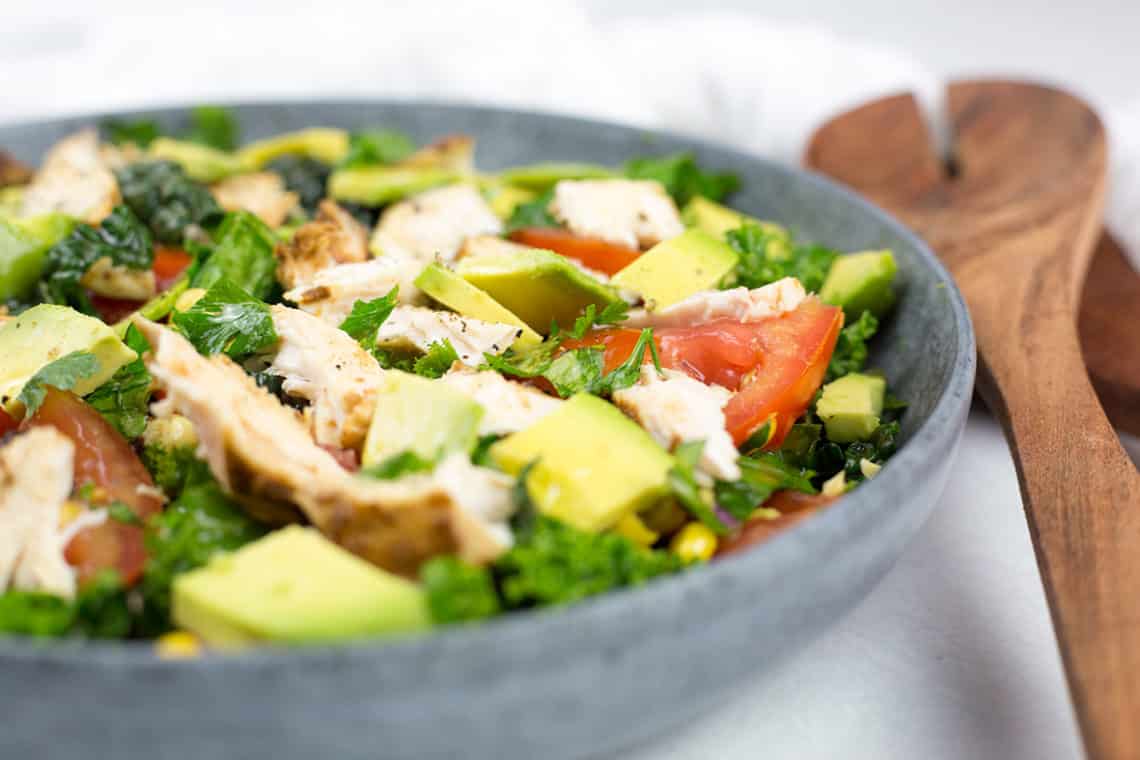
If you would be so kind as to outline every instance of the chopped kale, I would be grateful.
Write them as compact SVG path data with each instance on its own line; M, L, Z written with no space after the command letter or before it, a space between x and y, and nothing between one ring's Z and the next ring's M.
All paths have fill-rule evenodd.
M207 188L191 179L178 163L170 161L153 161L129 164L115 172L124 202L150 229L158 241L170 244L181 244L190 227L209 228L222 219L223 211Z
M699 168L692 153L684 152L664 156L636 158L626 163L624 171L629 178L655 180L662 184L678 205L682 206L697 195L717 202L740 187L740 181L737 175L730 173L707 172Z
M228 213L215 234L216 244L192 280L193 287L209 288L224 277L257 299L266 300L276 288L276 271L277 263L274 253L276 239L271 229L255 215L245 211Z
M375 347L377 332L397 305L398 286L394 286L385 296L367 301L357 300L353 305L351 312L340 325L340 329L356 340L364 348L370 351Z
M457 353L449 340L445 338L444 340L430 344L426 353L422 356L416 359L413 365L413 372L418 375L433 379L441 378L459 358Z
M48 593L12 590L0 594L0 633L42 637L56 637L65 635L70 631L75 618L74 605L68 600Z
M133 440L142 434L145 429L151 392L151 376L142 360L142 354L151 347L144 337L132 323L128 328L124 337L125 343L138 354L139 358L119 368L110 379L86 397L87 403L94 408L128 440Z
M519 204L514 209L504 225L504 234L508 235L520 229L535 227L561 227L560 223L550 212L548 208L553 198L553 188L530 200Z
M405 134L397 131L384 129L373 129L351 133L349 149L339 168L353 168L365 166L390 164L395 163L411 155L416 149L415 143Z
M817 245L789 244L789 240L784 233L763 228L755 224L746 224L725 234L726 240L740 256L731 284L754 288L760 287L789 276L798 278L808 292L818 292L822 285L833 262L838 256L838 251Z
M75 600L75 613L73 632L88 638L107 639L125 638L132 631L133 617L128 601L128 590L115 570L103 569L80 587Z
M738 461L741 471L741 479L734 481L717 481L714 487L716 504L723 510L738 520L744 521L771 496L778 490L790 489L806 493L817 492L810 480L814 473L792 466L776 453L762 453L752 457L741 457Z
M675 465L669 470L667 478L670 491L679 504L694 517L711 530L718 535L727 535L731 529L717 514L711 490L702 488L697 479L698 464L704 447L704 441L690 441L679 444L674 451Z
M145 148L162 134L156 121L151 119L142 119L130 121L126 120L111 119L103 122L101 126L108 137L109 141L117 145L132 143L141 148Z
M232 358L238 359L272 346L278 340L269 307L227 279L219 279L190 309L173 314L172 323L204 356L223 352Z
M315 214L319 204L326 194L326 187L331 171L326 164L316 159L295 155L287 155L276 158L266 167L280 176L289 190L297 193L302 206L309 215Z
M237 147L239 132L237 121L229 109L219 106L203 105L193 109L191 113L191 127L185 136L186 140L204 145L222 151L230 151Z
M850 373L863 371L868 357L868 341L876 334L878 327L878 320L870 311L864 311L856 321L844 327L840 332L827 371L825 382L829 382Z
M478 620L495 616L501 612L501 605L491 572L485 568L468 564L453 556L440 556L424 564L420 571L420 580L425 590L432 619L436 624L447 624Z
M141 458L155 483L171 499L177 498L186 485L209 480L210 476L207 464L196 456L194 446L186 446L169 448L156 444L147 444L142 449Z

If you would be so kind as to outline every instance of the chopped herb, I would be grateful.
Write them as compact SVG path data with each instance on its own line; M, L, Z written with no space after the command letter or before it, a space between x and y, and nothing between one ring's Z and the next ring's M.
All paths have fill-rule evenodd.
M426 353L415 360L413 367L414 374L433 379L441 378L459 358L457 353L449 340L445 338L441 341L430 344Z
M697 479L696 472L704 446L704 441L690 441L679 444L674 451L675 464L668 472L668 484L673 495L682 507L717 535L727 535L731 530L716 513L710 488L702 488Z
M75 608L69 600L48 593L12 590L0 594L0 633L44 637L56 637L66 635L70 630L75 618Z
M142 354L150 348L146 339L132 323L126 331L124 342L139 355L137 359L119 368L110 379L86 397L86 402L94 408L128 440L133 440L142 434L145 429L151 392L152 379L142 359Z
M232 358L238 359L272 346L278 340L269 307L227 279L220 279L187 311L174 313L171 322L204 356L223 352Z
M427 595L428 605L433 621L438 624L449 624L483 619L495 616L501 612L501 605L491 572L486 568L468 564L453 556L441 556L424 563L420 571L420 581Z
M409 474L429 472L433 470L436 464L436 460L426 458L411 450L407 450L393 455L374 465L361 469L360 474L377 480L393 480Z
M550 227L561 227L560 223L550 212L548 207L553 198L553 188L530 200L519 204L514 209L504 225L504 234L509 235L518 229L537 227L541 228Z
M110 119L103 122L101 126L108 136L109 141L117 145L132 143L141 148L145 148L162 134L156 121L151 119L127 120Z
M351 312L340 325L340 329L356 340L367 350L372 350L376 344L376 336L379 329L397 305L398 286L394 286L385 296L367 301L357 300L353 305Z
M25 407L25 418L33 416L45 399L47 385L62 390L70 390L81 380L91 377L99 372L101 365L97 357L90 353L77 351L66 355L46 365L36 372L26 383L16 398Z
M257 299L266 300L275 291L277 262L274 254L276 239L271 229L254 214L244 211L228 213L215 234L216 244L192 280L193 287L209 288L223 278L228 279Z
M879 324L877 319L870 311L863 311L856 321L844 327L840 332L827 371L825 382L829 382L845 375L864 370L868 356L868 341L876 334Z
M790 276L799 279L808 292L817 292L821 287L833 262L838 256L838 251L817 245L803 245L792 243L784 233L768 229L750 223L726 233L725 239L739 255L739 260L730 284L754 288L760 287Z
M776 491L789 489L807 493L816 493L811 481L814 473L792 466L776 453L762 453L753 457L741 457L738 461L741 471L741 478L735 481L717 481L714 487L715 499L718 506L738 520L744 521Z
M117 522L129 525L141 526L144 524L142 519L134 512L130 506L120 501L113 501L105 507L108 517Z
M89 638L104 639L114 639L126 637L130 633L133 626L133 615L128 604L127 589L117 571L110 569L103 569L80 587L75 600L74 632Z
M627 176L636 179L656 180L662 184L678 205L682 206L697 195L717 202L740 187L740 181L737 175L729 173L706 172L697 165L693 153L683 152L654 158L647 157L634 159L626 163L624 170Z
M352 168L364 166L390 164L395 163L411 155L416 149L415 143L405 134L397 131L382 129L373 129L352 133L350 137L349 150L338 168Z

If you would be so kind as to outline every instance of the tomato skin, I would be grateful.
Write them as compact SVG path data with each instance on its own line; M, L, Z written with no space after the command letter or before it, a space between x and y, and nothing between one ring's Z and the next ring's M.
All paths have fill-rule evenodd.
M145 302L141 301L112 298L89 293L89 298L98 317L106 324L114 324L129 316L141 307Z
M17 421L0 408L0 438L19 427Z
M42 405L23 426L51 426L70 439L75 446L74 483L76 489L91 482L106 492L108 501L121 501L144 521L161 510L163 499L156 489L149 473L123 436L97 412L73 394L49 387ZM79 532L65 549L65 557L77 570L81 584L102 569L115 568L125 583L133 583L140 575L146 559L142 527L109 520Z
M778 317L745 324L729 320L718 320L695 326L658 329L654 333L662 367L683 371L704 383L720 385L736 392L725 407L726 427L738 447L757 429L771 419L776 426L765 448L778 448L795 420L802 415L822 382L843 322L842 310L810 296L794 310ZM630 355L640 331L629 327L595 331L579 340L567 341L564 347L571 348L600 344L605 346L605 369L610 372Z
M524 245L550 250L577 261L589 268L610 275L615 274L641 256L640 250L598 238L577 235L566 230L555 228L532 227L516 230L509 235L509 239Z
M770 538L776 534L791 527L814 514L837 498L818 494L806 494L786 490L777 492L763 505L767 508L773 508L782 512L781 516L775 519L754 519L746 521L738 532L720 542L715 556L719 557L745 550Z
M153 268L156 280L156 290L160 293L168 289L173 285L192 262L193 258L190 254L178 248L162 246L156 246L155 250Z

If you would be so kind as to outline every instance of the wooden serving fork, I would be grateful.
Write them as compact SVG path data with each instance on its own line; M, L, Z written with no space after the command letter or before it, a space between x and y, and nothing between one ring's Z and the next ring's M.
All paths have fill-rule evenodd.
M1086 272L1101 229L1106 177L1106 140L1100 119L1085 103L1066 93L1039 85L1002 81L965 81L949 86L948 110L954 137L953 161L936 156L930 133L914 98L908 94L882 99L841 115L817 130L806 152L807 165L846 183L899 217L927 241L949 268L969 305L980 351L979 392L1002 424L1013 453L1027 517L1086 749L1093 760L1140 758L1140 475L1122 448L1091 386L1078 339L1077 315Z

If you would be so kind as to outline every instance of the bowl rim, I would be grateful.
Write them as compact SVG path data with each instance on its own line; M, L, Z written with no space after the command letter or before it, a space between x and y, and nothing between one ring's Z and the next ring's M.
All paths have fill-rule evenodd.
M951 373L930 413L878 475L826 509L763 542L763 551L747 551L638 586L619 589L563 606L507 614L475 624L443 626L405 637L366 639L301 647L261 645L233 652L211 652L195 658L169 659L156 656L153 640L40 639L23 636L0 636L0 662L34 661L56 665L98 669L225 670L276 668L291 664L348 666L379 657L414 659L429 649L482 647L491 652L499 642L520 636L544 638L560 627L589 624L610 618L634 598L651 608L666 598L716 587L752 574L761 567L788 564L794 554L805 551L818 555L850 538L852 517L865 526L873 523L877 509L885 509L883 495L904 490L909 471L942 449L952 449L957 435L952 425L972 396L976 367L976 338L964 298L947 269L923 240L893 216L849 188L817 172L793 166L725 144L679 132L572 115L561 112L440 99L344 97L322 98L270 98L213 99L210 103L235 108L312 108L369 107L381 109L422 109L541 119L583 127L632 132L648 140L663 139L684 143L689 150L709 150L840 197L914 247L921 262L943 282L956 328ZM152 105L106 111L65 113L48 118L0 122L0 134L70 123L97 124L107 119L184 114L199 103L163 102Z

